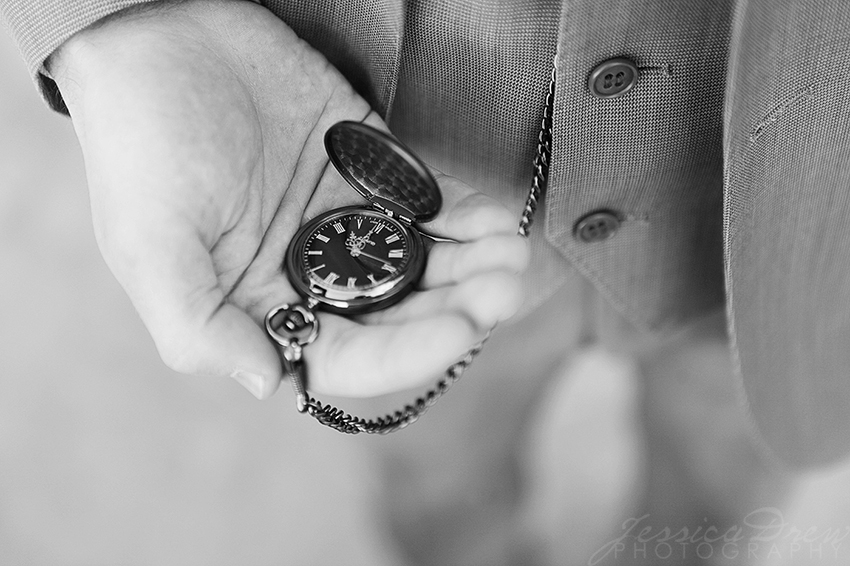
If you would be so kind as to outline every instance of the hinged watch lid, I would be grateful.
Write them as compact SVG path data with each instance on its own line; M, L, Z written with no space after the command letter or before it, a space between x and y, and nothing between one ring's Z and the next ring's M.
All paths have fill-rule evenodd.
M325 133L325 147L331 161L339 172L353 188L365 198L381 209L415 222L424 222L433 219L441 208L442 199L438 185L424 164L408 149L392 137L367 125L358 122L344 121L335 124Z

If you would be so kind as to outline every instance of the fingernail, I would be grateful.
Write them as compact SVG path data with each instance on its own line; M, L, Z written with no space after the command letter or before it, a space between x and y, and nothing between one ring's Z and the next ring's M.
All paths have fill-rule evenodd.
M237 370L231 374L231 377L239 383L258 399L263 400L264 385L265 381L263 377L259 375L245 371Z

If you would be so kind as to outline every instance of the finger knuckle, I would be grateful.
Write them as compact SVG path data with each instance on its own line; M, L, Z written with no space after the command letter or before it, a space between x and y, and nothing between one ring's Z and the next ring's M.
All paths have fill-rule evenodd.
M204 350L199 339L186 336L172 336L155 339L158 352L165 365L174 371L182 374L195 375L199 373L205 359Z
M518 308L521 301L521 287L519 279L515 274L505 271L490 274L486 283L469 297L470 302L474 305L476 317L482 325L491 326L512 316Z
M517 222L512 212L510 211L498 201L486 195L480 194L475 197L474 205L471 208L471 215L478 224L481 229L487 230L487 233L508 233L515 230Z

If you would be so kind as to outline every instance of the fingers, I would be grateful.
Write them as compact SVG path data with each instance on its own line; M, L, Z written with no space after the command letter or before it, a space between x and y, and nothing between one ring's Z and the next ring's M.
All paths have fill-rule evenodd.
M319 312L320 327L317 340L303 349L307 370L307 387L313 394L358 398L372 397L424 386L439 378L451 364L459 360L470 348L483 339L496 323L509 317L519 308L522 299L519 281L513 273L497 272L475 276L459 284L413 294L394 307L351 320L337 315ZM248 309L255 318L263 317L267 311L283 302L269 296Z
M309 374L307 387L314 392L355 398L376 396L418 387L442 374L450 364L461 358L481 337L467 318L461 315L442 314L420 320L398 325L365 326L343 318L331 315L321 317L320 338L304 350Z
M514 234L510 235L499 234L485 237L469 243L458 244L450 243L436 243L429 252L427 266L420 284L421 288L432 288L459 282L473 275L493 271L503 271L520 274L526 267L529 260L528 241Z
M459 283L414 293L396 306L360 318L360 324L334 316L323 317L319 339L305 350L309 369L309 387L318 392L351 397L366 397L386 394L424 385L436 379L475 344L484 338L497 323L510 317L518 310L522 302L521 286L515 273L492 271L470 277Z
M522 302L521 287L517 275L505 272L491 272L475 276L455 285L413 293L400 303L389 309L362 317L363 321L372 324L395 324L408 320L416 320L442 313L456 314L467 318L478 334L477 339L481 338L498 323L511 317L519 308Z
M434 175L440 187L443 198L443 206L437 217L432 221L421 225L426 232L460 241L469 241L492 235L516 233L519 219L499 202L470 187L458 179L434 171Z
M267 398L276 390L280 377L280 362L276 351L255 321L242 310L226 302L217 280L209 252L197 235L190 227L162 216L158 222L126 227L121 232L111 231L104 236L108 239L104 254L114 273L124 287L150 333L164 362L175 371L200 376L233 377L260 399Z

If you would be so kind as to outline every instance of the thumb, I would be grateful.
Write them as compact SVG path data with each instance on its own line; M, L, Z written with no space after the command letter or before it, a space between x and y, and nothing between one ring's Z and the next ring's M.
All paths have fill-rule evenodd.
M519 220L516 214L510 211L500 202L468 185L457 178L432 170L433 174L439 185L443 198L442 209L435 219L422 225L426 230L437 235L451 238L462 242L476 240L487 236L500 235L516 235Z
M259 399L268 398L278 387L281 375L279 357L261 328L243 311L227 301L225 294L219 285L209 250L196 230L184 222L160 217L158 225L146 222L134 227L125 225L120 229L101 235L101 248L108 264L126 291L151 335L164 362L175 371L198 376L233 377Z

